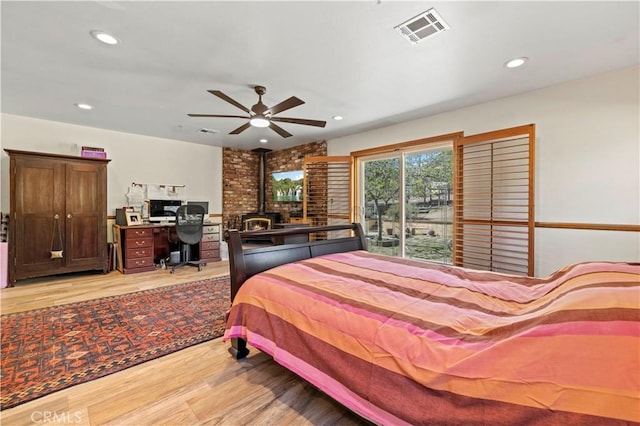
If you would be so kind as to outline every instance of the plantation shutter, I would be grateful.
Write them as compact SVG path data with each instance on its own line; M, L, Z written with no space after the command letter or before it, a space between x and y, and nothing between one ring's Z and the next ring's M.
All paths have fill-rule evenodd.
M535 125L531 124L457 139L454 143L455 160L454 189L454 230L453 263L458 266L523 275L533 275L534 223L534 167Z
M347 156L305 157L304 162L304 183L303 212L305 220L312 226L347 224L352 223L351 193L351 158ZM326 235L315 235L316 239L326 239Z

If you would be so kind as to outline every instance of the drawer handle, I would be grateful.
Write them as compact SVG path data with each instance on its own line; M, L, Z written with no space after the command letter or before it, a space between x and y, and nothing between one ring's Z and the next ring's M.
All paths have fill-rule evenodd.
M142 241L136 241L136 245L140 246L145 244L144 243L143 241Z

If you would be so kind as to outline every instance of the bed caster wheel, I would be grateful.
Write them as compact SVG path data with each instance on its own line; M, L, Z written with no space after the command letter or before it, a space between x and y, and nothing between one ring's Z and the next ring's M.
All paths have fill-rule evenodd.
M171 274L174 274L175 272L174 268L173 270L172 268L170 271Z
M199 272L202 271L202 265L198 265L198 270Z

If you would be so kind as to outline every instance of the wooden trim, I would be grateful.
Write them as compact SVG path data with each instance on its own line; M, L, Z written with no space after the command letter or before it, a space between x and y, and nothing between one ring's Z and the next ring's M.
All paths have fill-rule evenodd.
M535 138L535 124L530 124L497 130L483 133L466 136L459 143L464 144L474 143L480 141L486 141L487 138L495 142L497 142L503 139L517 139L524 135L528 135L531 133Z
M535 227L538 228L572 229L591 230L619 231L640 232L640 225L614 224L577 223L560 222L535 222Z
M455 132L452 133L426 138L409 141L378 147L351 152L351 156L356 157L362 157L377 154L387 153L420 146L437 142L441 142L452 141L457 138L463 136L463 132Z

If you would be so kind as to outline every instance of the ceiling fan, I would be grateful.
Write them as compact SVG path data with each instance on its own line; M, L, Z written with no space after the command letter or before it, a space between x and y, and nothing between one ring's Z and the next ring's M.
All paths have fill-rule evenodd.
M242 118L250 120L228 134L238 134L252 126L257 127L269 127L284 138L289 137L293 135L273 122L281 122L320 127L325 127L327 121L282 117L274 117L279 113L306 103L298 98L293 96L269 108L262 101L262 97L266 92L265 86L255 86L254 89L259 98L258 102L249 109L227 95L218 90L208 90L208 92L222 99L240 109L248 114L248 116L232 115L204 114L186 114L191 117L210 117L233 118Z

